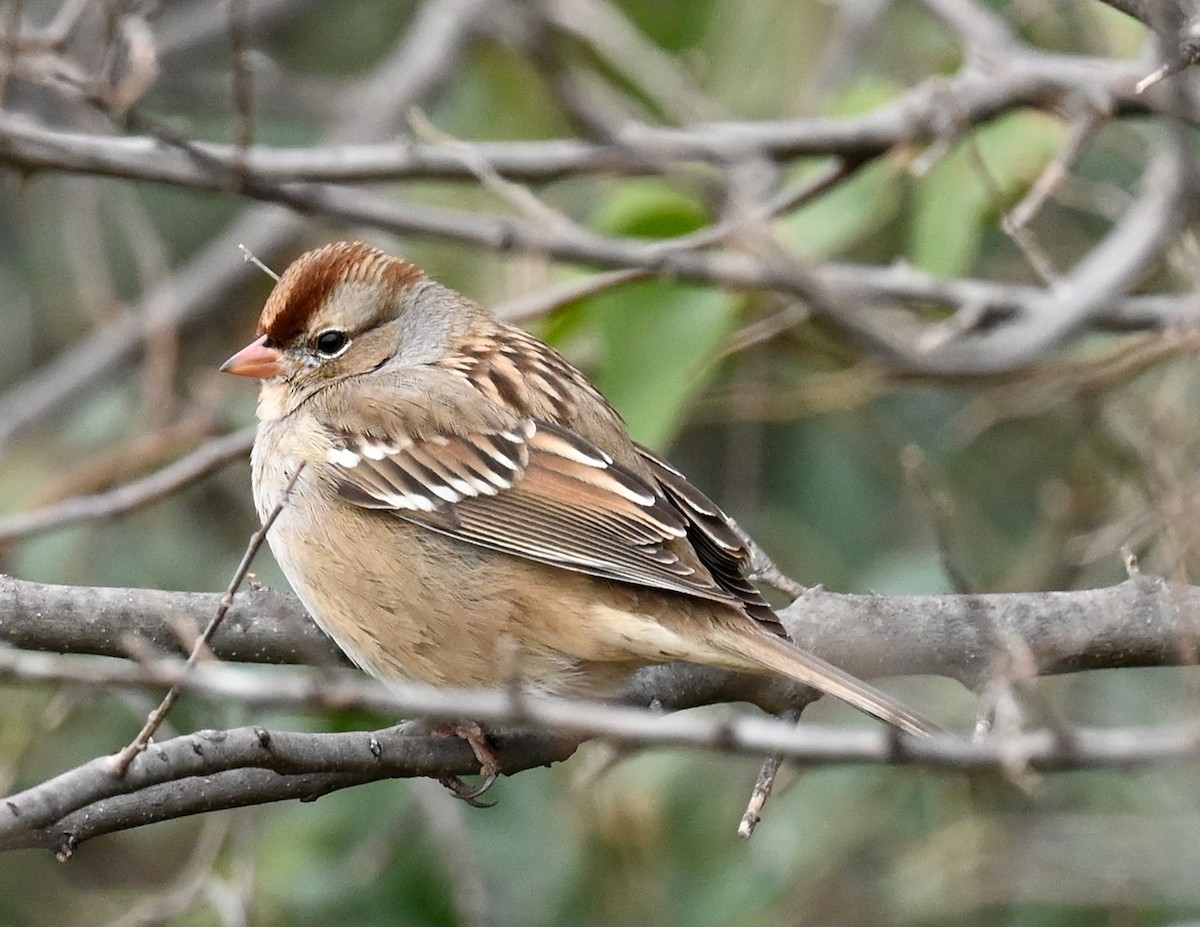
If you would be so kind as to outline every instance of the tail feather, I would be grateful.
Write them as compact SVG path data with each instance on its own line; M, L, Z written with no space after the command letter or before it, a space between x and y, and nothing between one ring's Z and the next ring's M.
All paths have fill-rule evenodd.
M925 736L948 733L944 728L925 718L902 703L845 671L779 637L766 633L746 633L744 628L735 629L717 626L710 639L711 643L732 656L739 657L755 667L784 675L843 701L877 719L911 734Z

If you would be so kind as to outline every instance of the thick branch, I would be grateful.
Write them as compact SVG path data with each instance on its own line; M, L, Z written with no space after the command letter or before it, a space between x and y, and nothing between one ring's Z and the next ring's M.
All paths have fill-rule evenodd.
M1200 637L1200 588L1170 584L1152 576L1136 575L1117 586L1095 590L967 596L894 596L846 595L814 588L782 612L786 625L798 643L863 676L930 674L951 677L976 687L1008 660L1011 640L1021 641L1035 657L1039 673L1047 674L1104 668L1189 664L1189 642ZM168 653L184 654L189 636L210 617L220 597L215 594L47 585L0 577L0 641L28 649L123 656L149 645ZM292 596L269 590L241 593L213 642L213 650L222 659L282 663L344 664L344 658L315 627Z
M1195 756L1199 734L1192 726L1104 732L1045 732L973 743L952 738L912 744L884 731L827 731L754 717L736 719L677 717L620 706L568 702L500 692L468 692L385 686L354 673L279 669L268 672L221 663L202 664L185 676L178 658L136 663L93 656L59 656L14 649L0 652L0 677L112 687L184 685L191 694L259 708L363 708L385 717L470 718L539 733L500 743L504 771L513 772L567 757L580 739L599 736L627 744L671 744L801 758L809 762L895 762L965 767L1089 768ZM981 596L847 596L811 589L783 613L799 643L862 675L941 674L977 686L1030 656L1036 672L1051 673L1106 667L1186 664L1200 628L1200 590L1137 574L1117 587L1091 591ZM378 778L474 772L476 760L460 741L402 728L370 734L304 735L252 730L188 735L153 747L138 758L125 778L115 775L105 757L0 803L0 847L48 846L67 856L82 839L146 823L219 808L319 794ZM77 589L5 579L0 584L0 640L19 647L107 654L146 653L148 644L178 654L215 606L215 595L120 589ZM289 595L261 590L241 595L212 645L217 655L232 659L329 663L340 658ZM681 664L643 670L631 688L630 701L673 709L720 701L746 700L776 711L804 695L786 685Z

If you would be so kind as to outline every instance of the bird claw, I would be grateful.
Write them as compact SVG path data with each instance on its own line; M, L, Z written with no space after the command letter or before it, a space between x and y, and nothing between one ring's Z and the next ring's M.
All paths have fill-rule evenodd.
M439 777L439 782L448 789L453 796L465 802L472 807L481 808L493 807L496 803L480 801L480 797L489 790L499 776L500 770L500 763L483 730L478 724L467 722L459 722L446 725L440 730L444 733L457 736L467 742L480 765L480 770L483 780L479 785L473 788L465 783L457 776L447 776Z
M493 772L485 774L483 782L476 787L472 788L456 776L440 776L438 781L455 797L475 808L486 808L493 807L498 803L494 801L483 801L479 798L492 786L498 774Z

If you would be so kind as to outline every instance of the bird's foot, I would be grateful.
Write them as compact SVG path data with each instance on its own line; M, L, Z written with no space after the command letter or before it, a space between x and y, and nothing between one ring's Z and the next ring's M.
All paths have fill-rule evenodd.
M438 726L437 732L449 735L457 736L467 742L480 765L480 773L483 778L478 786L470 786L457 776L439 776L439 782L448 789L450 793L473 807L485 808L494 806L495 802L480 801L480 797L490 789L500 773L500 762L484 731L476 722L453 722Z

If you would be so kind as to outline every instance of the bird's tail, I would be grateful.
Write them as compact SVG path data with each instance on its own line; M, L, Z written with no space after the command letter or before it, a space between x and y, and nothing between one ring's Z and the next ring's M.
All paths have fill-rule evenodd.
M916 735L946 734L945 729L923 717L902 703L849 673L765 630L747 633L746 629L717 624L710 633L710 643L732 657L745 661L740 668L778 673L839 699L867 714L908 733Z

